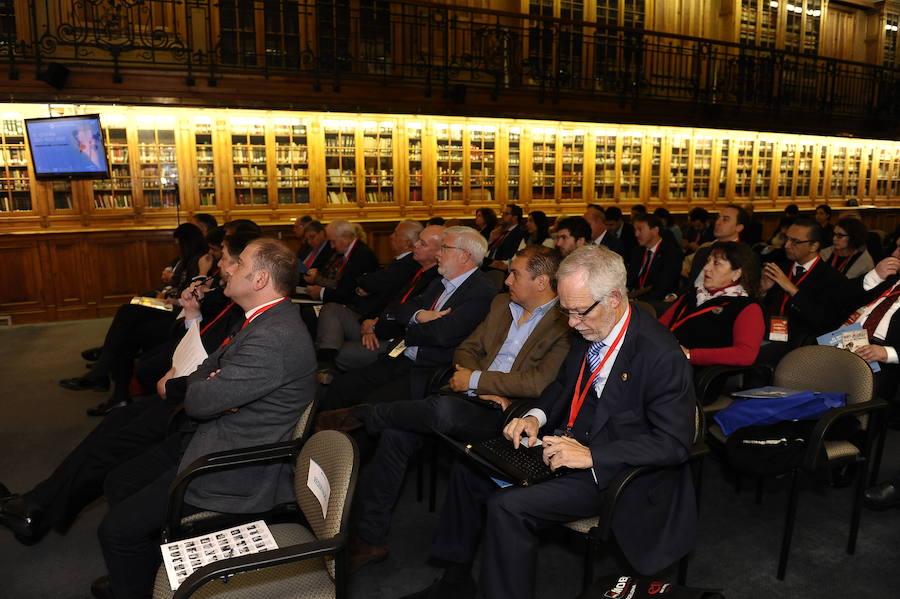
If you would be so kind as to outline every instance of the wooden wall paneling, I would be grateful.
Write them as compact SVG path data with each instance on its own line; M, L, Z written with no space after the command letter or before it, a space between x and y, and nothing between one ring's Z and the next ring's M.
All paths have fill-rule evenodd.
M86 277L89 267L86 259L88 243L84 235L47 236L44 242L47 252L49 269L45 269L45 283L47 290L48 312L52 311L54 319L61 320L76 318L84 318L96 316L96 306L91 300L90 280Z
M178 255L178 246L175 242L171 232L167 231L155 231L144 238L143 243L146 256L146 260L148 275L152 285L149 288L136 290L135 293L140 293L159 284L161 270L171 263Z
M0 278L0 314L14 314L14 322L27 322L44 320L46 308L43 286L42 265L40 258L40 241L36 239L16 239L0 244L0 262L3 266Z
M97 305L102 315L112 314L119 305L128 301L136 294L143 293L159 284L159 271L151 273L148 267L145 245L138 234L116 233L105 233L96 235L93 241L91 266L95 285Z

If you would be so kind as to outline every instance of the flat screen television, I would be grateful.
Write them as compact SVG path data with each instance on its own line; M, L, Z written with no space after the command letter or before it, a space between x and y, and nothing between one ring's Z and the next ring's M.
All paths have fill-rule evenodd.
M26 119L25 123L35 177L40 180L63 179L98 179L109 178L109 165L99 115L94 114L44 118Z

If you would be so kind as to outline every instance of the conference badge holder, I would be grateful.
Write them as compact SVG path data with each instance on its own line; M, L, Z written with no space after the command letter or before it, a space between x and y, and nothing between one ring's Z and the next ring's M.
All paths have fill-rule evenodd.
M786 317L780 316L772 316L770 322L769 341L788 342L788 321Z

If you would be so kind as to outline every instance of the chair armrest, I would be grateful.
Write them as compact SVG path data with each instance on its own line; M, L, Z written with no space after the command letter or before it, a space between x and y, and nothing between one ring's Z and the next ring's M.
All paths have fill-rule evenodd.
M329 539L319 540L258 553L231 558L211 563L197 570L184 580L174 594L173 599L185 599L190 596L205 584L215 579L232 575L291 563L333 554L342 548L346 542L346 535L342 533Z
M297 456L303 440L288 441L214 453L199 458L178 474L169 487L167 515L166 519L167 525L164 531L164 538L169 539L175 532L180 530L185 493L192 481L202 474L291 459Z
M441 387L447 384L455 371L455 366L452 364L445 364L434 368L426 388L427 390L427 394L436 394L441 392Z
M719 365L705 366L698 369L694 379L697 396L703 405L707 405L713 402L719 394L727 378L739 374L757 374L770 383L774 375L771 366L760 364L748 366L737 366Z
M825 436L834 424L838 421L848 417L861 415L873 412L887 410L888 404L883 400L877 398L867 401L832 409L825 413L817 422L810 436L803 462L803 467L810 471L816 470L820 465L820 460L825 460L824 448Z

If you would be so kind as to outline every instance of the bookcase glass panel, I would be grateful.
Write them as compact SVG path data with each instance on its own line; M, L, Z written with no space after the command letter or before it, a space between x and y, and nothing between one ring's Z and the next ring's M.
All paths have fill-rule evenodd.
M468 131L469 141L469 179L470 189L469 201L483 203L491 203L495 196L496 168L496 127L490 126L471 126Z
M303 204L308 204L310 200L309 191L308 141L307 126L305 122L299 119L282 119L273 122L276 165L276 190L278 204L284 205Z
M73 206L71 181L66 180L51 181L51 188L54 210L70 210Z
M561 178L561 199L571 201L582 201L584 197L583 187L584 175L584 130L564 130L560 132L561 138L562 167Z
M727 181L729 160L731 148L730 140L726 139L721 139L720 144L718 172L718 177L715 188L717 199L725 199L727 196L727 189L728 185Z
M878 166L876 186L876 195L880 197L897 194L900 189L900 147L894 148L887 148L883 147L878 149Z
M622 134L622 143L621 148L620 198L625 199L638 199L640 194L641 159L643 140L643 135Z
M199 205L203 207L212 207L216 205L216 193L214 159L212 132L212 123L208 121L194 121L194 142L196 166L196 183Z
M443 202L452 201L460 203L463 199L463 184L464 180L463 169L464 164L463 155L463 130L461 125L452 125L440 124L435 127L437 150L437 172L438 176L437 195L437 200Z
M537 128L532 131L532 200L555 200L556 168L556 152L557 130Z
M687 197L687 191L689 176L689 162L691 139L681 136L674 136L671 142L668 189L669 197L675 199L681 199Z
M797 144L793 143L782 143L780 147L779 175L778 180L777 193L778 197L783 198L792 197L795 180L794 174L797 157Z
M235 206L268 205L268 177L266 153L265 122L236 119L230 122L230 128L233 174L235 193Z
M863 149L863 153L865 160L865 171L861 182L859 191L860 195L867 196L870 194L871 184L873 179L875 154L875 150L872 148Z
M807 197L810 193L815 146L810 143L800 143L797 147L797 164L796 187L794 193L795 197Z
M657 199L660 195L661 178L662 168L662 137L657 135L651 136L650 147L650 168L649 191L650 197Z
M765 199L769 197L772 178L772 169L774 149L774 142L763 140L757 141L757 159L756 168L754 174L754 197L758 199Z
M831 177L829 189L829 197L843 197L845 188L844 183L844 177L847 161L848 148L845 146L834 145L832 150Z
M152 208L174 208L178 203L178 170L175 141L175 133L174 129L143 128L144 124L137 129L141 185L145 206Z
M351 121L325 121L323 125L325 145L326 187L326 199L329 204L340 204L355 203L357 199L356 178L356 132L355 123Z
M520 196L519 192L520 188L520 144L521 130L517 127L513 127L509 129L508 150L508 157L507 161L508 169L508 201L517 201Z
M594 200L608 200L614 198L615 194L616 172L616 156L617 136L613 133L604 133L598 132L595 136L595 166L594 189Z
M846 164L846 178L845 197L852 198L858 196L861 183L861 174L863 148L857 146L848 148Z
M422 140L422 124L418 122L406 123L408 158L409 188L409 193L408 202L421 203L423 200L423 195L422 188L423 184L422 163L422 153L423 149Z
M394 177L393 160L393 122L364 122L363 127L363 158L365 170L365 200L369 203L389 203L393 201L393 181Z
M126 127L108 126L103 128L110 165L110 179L96 180L93 184L93 201L95 209L128 209L133 206L132 187L132 177Z
M2 129L0 139L0 213L32 211L31 193L23 121L19 118L4 117L2 121Z
M704 200L708 199L710 187L713 144L712 138L699 136L691 140L693 147L693 158L691 192L691 198L696 199Z
M737 140L735 146L735 155L736 163L734 185L734 198L747 198L749 199L753 182L752 175L752 168L754 145L754 140Z
M820 146L818 153L815 158L818 176L817 180L815 197L822 198L825 196L825 182L828 146L824 144Z

